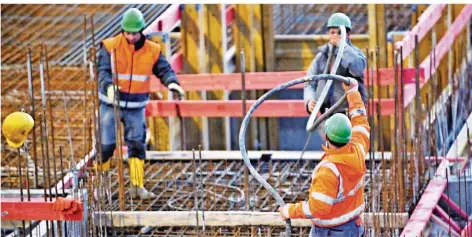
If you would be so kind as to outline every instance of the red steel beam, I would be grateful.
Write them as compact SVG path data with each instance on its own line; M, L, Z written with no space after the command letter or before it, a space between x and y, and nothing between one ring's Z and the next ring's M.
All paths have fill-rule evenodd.
M83 220L83 210L79 210L76 212L70 215L62 213L61 211L54 211L53 208L54 199L51 201L44 201L44 198L31 198L31 201L20 201L20 198L3 198L0 200L1 212L1 220L48 220L75 221L79 221Z
M466 25L472 15L472 5L466 5L450 27L440 41L436 46L435 54L435 65L433 65L431 70L433 76L437 68L441 60L450 49L455 39ZM416 93L415 84L409 84L405 86L404 93L405 108L414 98ZM421 63L420 67L425 69L425 76L424 81L420 83L421 89L430 78L430 72L429 74L430 66L430 62L432 58L431 54Z
M448 224L439 217L433 214L431 217L431 220L435 222L441 226L446 229L449 229L449 224ZM459 236L459 233L458 233L452 229L450 229L450 231L453 237L454 236ZM469 236L465 236L463 237L467 237ZM423 236L422 234L421 236Z
M446 159L450 162L460 162L465 160L467 158L463 157L447 157ZM424 157L425 161L440 161L446 158L439 156L437 157L431 156L427 157Z
M232 5L228 7L225 12L226 22L226 26L230 26L232 23L235 17L235 12L234 5Z
M442 193L441 197L443 201L444 201L457 213L463 218L466 220L468 220L469 216L463 209L451 199L444 193ZM458 232L460 232L459 230Z
M461 232L460 226L451 218L449 217L451 216L438 205L436 205L435 208L436 211L441 218L449 225L450 225L452 229L456 232Z
M400 236L402 237L417 236L421 236L424 230L432 215L434 209L447 185L446 175L447 169L449 162L447 159L443 159L437 169L435 177L429 182L426 188L408 222Z
M181 116L186 117L242 117L242 104L240 100L230 100L188 101L156 101L154 100L149 102L146 108L146 116L150 116L154 117L158 116L165 117L173 117L177 116L177 106L179 107ZM303 100L267 100L257 109L253 115L255 117L308 117L308 114L305 109L305 105ZM394 112L394 99L381 99L382 108L381 113L384 116L392 115ZM254 104L255 100L247 100L247 111ZM374 100L376 105L379 100ZM373 108L377 108L375 104Z
M380 68L379 70L380 80L380 84L381 86L385 86L394 85L395 83L395 73L393 68ZM404 79L404 84L414 84L415 82L416 73L415 68L405 68L403 69ZM422 81L425 76L425 72L424 68L420 67L420 72L419 78L420 76L420 82ZM376 71L374 71L373 76L373 85L377 85L377 75ZM370 82L368 85L366 78L367 78L367 71L365 71L364 74L364 81L366 82L366 86L370 86ZM371 70L369 76L371 76L372 75Z
M405 60L413 51L415 44L415 35L418 35L418 41L421 41L428 31L430 31L433 26L440 18L443 10L446 6L446 4L437 4L433 5L430 5L421 15L419 19L417 24L414 26L412 30L408 32L402 40L396 43L396 47L398 48L403 45L403 60Z
M170 32L175 25L181 18L180 4L172 4L168 9L154 20L143 32L145 35L154 32Z
M178 52L172 55L169 63L170 63L171 66L176 73L181 73L183 70L183 58L182 51L178 51ZM151 84L156 83L156 82L160 84L156 77L155 79L157 80L151 80Z
M472 221L468 221L467 224L462 231L460 236L463 237L468 237L472 236Z
M436 63L431 67L432 76L436 71L437 67L438 67L441 60L451 48L454 42L456 37L460 34L464 27L466 26L472 15L472 5L468 4L470 5L465 5L461 12L457 17L440 41L436 46L436 60L432 60ZM430 72L429 74L430 66L430 61L433 59L431 54L421 63L420 67L424 68L425 72L425 79L424 83L429 80Z
M241 90L241 73L217 74L206 74L188 74L178 75L179 82L186 91L215 90ZM305 76L307 72L301 71L289 71L285 72L253 72L245 74L246 84L246 90L254 90L271 89L280 84ZM383 68L379 70L380 78L380 85L385 86L390 85L394 85L394 70L390 68ZM404 84L414 83L415 75L415 68L404 68ZM155 92L165 90L164 86L160 82L159 80L151 80L150 91ZM181 62L177 63L179 55L172 59L171 60L171 64L174 69L181 68ZM297 89L303 88L303 83L290 88ZM377 85L376 75L375 71L374 74L374 85ZM420 70L420 77L424 77L424 70ZM365 79L367 87L369 85Z

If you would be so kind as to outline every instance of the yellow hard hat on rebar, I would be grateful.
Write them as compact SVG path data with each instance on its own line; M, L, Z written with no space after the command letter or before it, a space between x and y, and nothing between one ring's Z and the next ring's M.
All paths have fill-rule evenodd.
M22 146L32 128L34 127L34 121L32 117L28 114L24 112L13 112L6 117L3 122L2 127L2 132L5 137L7 142L10 146L14 148L18 148Z

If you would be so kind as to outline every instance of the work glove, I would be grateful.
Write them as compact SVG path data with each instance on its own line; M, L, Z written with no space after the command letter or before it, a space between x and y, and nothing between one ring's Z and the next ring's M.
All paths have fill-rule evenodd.
M316 104L316 101L313 99L312 99L308 101L306 105L307 109L307 110L310 114L313 110Z
M350 83L349 87L348 85L347 87L343 82L343 88L344 88L346 93L357 91L358 91L358 82L357 80L353 78L347 77L349 79Z
M285 205L278 208L278 210L281 216L284 221L288 219L289 219L289 210L290 204L285 204Z
M53 204L53 210L56 211L60 211L64 214L71 215L69 214L74 214L75 212L83 210L82 202L79 201L75 199L65 198L60 197L56 199L56 200Z
M110 103L114 103L115 99L115 91L114 91L116 87L117 86L111 85L110 84L107 88L107 95L109 102ZM118 91L121 87L118 86Z
M178 93L180 98L184 98L185 96L185 91L183 90L181 86L176 83L171 83L168 85L168 89L174 92Z

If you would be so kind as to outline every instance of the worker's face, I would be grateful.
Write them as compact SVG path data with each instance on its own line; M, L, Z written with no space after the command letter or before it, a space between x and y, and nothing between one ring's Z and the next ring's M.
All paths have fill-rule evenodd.
M335 46L339 46L336 44L338 44L341 38L341 32L339 28L329 28L328 32L329 40L330 43ZM346 32L346 38L349 39L350 39L350 33L348 32Z
M329 41L332 45L337 46L337 44L341 37L339 28L329 28L328 32L329 40Z
M123 34L130 44L134 44L138 42L139 41L141 36L140 32L124 32Z

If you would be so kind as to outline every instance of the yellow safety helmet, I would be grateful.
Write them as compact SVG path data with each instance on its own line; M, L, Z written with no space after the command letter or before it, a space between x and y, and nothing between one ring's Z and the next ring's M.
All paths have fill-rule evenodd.
M3 122L2 128L2 132L4 135L9 145L14 148L18 148L22 146L32 128L34 127L34 121L32 117L28 114L24 112L13 112L6 117Z

